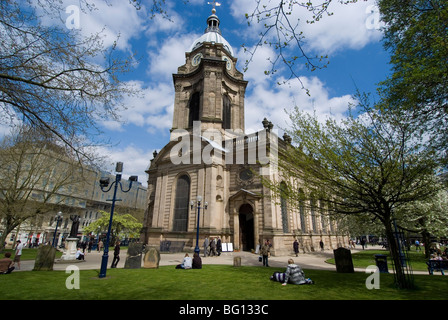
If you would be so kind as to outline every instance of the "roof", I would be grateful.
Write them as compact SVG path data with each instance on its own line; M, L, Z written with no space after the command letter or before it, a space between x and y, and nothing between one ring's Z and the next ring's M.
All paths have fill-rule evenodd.
M218 17L215 13L215 11L211 11L214 13L208 17L207 22L207 27L203 35L194 41L190 47L189 52L191 52L202 46L204 42L214 43L218 43L223 45L224 49L226 49L233 58L234 53L232 48L228 41L223 37L219 28L220 21Z

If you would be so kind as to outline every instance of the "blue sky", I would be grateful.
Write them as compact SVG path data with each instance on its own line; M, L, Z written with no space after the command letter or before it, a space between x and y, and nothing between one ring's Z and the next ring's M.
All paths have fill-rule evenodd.
M206 0L191 0L186 4L178 0L167 0L165 8L171 20L164 19L159 16L151 19L148 6L151 2L143 0L141 10L137 10L126 0L108 0L109 6L103 1L95 1L97 10L80 14L79 26L82 33L87 34L104 29L104 45L111 46L118 36L117 48L124 54L135 53L137 59L134 69L122 78L142 90L140 97L129 98L125 100L128 109L120 115L124 123L101 123L104 133L116 144L112 147L98 149L101 154L109 155L111 172L116 161L124 162L124 175L138 175L140 182L147 184L145 170L149 165L154 150L159 150L169 142L169 131L171 127L174 96L172 74L177 72L177 68L185 63L185 53L193 42L205 31L207 18L211 13L211 7ZM306 37L305 49L311 54L328 54L330 63L326 69L309 72L304 68L300 69L301 81L310 92L308 97L296 79L278 87L277 82L289 76L286 69L282 70L270 77L263 74L269 67L268 57L276 56L273 48L266 46L259 48L244 76L249 82L245 98L246 118L246 133L262 129L261 122L265 116L279 129L287 127L287 116L284 110L298 106L303 110L317 113L322 119L326 116L340 118L344 116L356 88L366 92L375 92L377 83L387 77L389 56L384 50L381 43L381 34L377 27L377 18L372 11L375 4L372 0L345 5L333 1L328 10L334 13L313 24L306 24L309 13L301 7L294 11L291 19L301 19L301 29ZM254 45L263 26L254 22L249 27L244 14L254 11L256 0L220 0L221 6L216 9L221 22L222 35L232 46L238 61L237 68L242 72L247 55L241 47L243 43L249 48ZM67 0L63 3L77 5L78 1ZM279 1L266 1L267 6L272 6Z

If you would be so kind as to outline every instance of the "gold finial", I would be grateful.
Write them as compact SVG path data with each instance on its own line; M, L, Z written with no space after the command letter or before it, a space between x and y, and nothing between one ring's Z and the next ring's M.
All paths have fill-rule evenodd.
M210 2L208 2L208 4L213 6L212 13L215 14L216 12L216 8L217 6L221 6L221 3L220 3L215 0L216 1Z

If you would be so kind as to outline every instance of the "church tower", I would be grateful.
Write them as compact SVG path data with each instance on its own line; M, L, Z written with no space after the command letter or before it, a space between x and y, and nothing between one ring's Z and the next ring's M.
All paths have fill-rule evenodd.
M221 34L220 22L214 7L208 19L204 34L194 41L185 54L185 62L172 77L175 91L173 121L169 142L159 152L155 152L148 169L147 209L145 213L141 241L148 245L158 247L162 252L197 251L197 242L202 252L204 239L221 239L224 251L242 250L247 251L256 250L258 245L269 239L273 245L271 254L290 254L294 239L298 239L302 252L312 251L323 238L327 247L333 248L342 238L332 235L334 225L323 215L323 209L316 206L317 201L311 201L309 213L304 207L299 210L289 207L285 199L278 200L262 182L259 174L254 174L271 165L273 150L291 147L290 139L277 137L270 122L265 119L262 123L265 130L245 135L244 99L248 83L237 69L233 49ZM269 179L281 182L284 178L275 170L267 170ZM202 203L198 211L199 198Z
M203 35L194 41L186 55L186 63L178 68L178 73L173 75L175 94L174 113L172 131L179 129L191 130L195 121L201 121L201 131L209 129L217 129L223 133L227 130L244 132L244 100L247 83L243 78L243 74L236 69L236 59L232 48L222 35L220 28L220 22L214 7L211 14L207 20L207 27Z

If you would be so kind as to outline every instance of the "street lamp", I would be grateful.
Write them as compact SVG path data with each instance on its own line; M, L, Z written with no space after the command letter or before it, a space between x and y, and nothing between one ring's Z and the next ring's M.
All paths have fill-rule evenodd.
M116 201L122 201L119 199L117 200L116 197L118 186L119 185L122 192L126 193L130 191L132 187L132 182L137 181L139 176L132 176L129 178L130 184L128 190L123 190L123 187L121 183L121 173L123 169L123 162L117 162L115 172L116 170L116 178L114 182L109 186L110 178L101 178L99 182L100 182L100 187L102 191L106 193L114 186L114 191L113 198L106 201L112 201L111 211L109 223L108 230L104 247L104 252L102 258L102 262L100 271L99 278L103 278L106 277L106 273L108 260L109 244L111 229L112 225L115 202ZM103 189L109 187L107 190Z
M204 207L202 207L201 208L202 196L198 195L200 196L197 196L197 207L198 211L197 218L197 227L196 242L196 246L194 250L194 252L198 254L198 256L200 252L199 243L199 229L200 213L200 209L202 208L205 210L207 209L208 203L206 202L204 203ZM193 210L195 203L193 200L190 202L191 210Z
M52 246L55 247L55 240L56 236L59 223L59 222L63 220L62 212L60 211L55 215L56 223L57 223L56 226L54 233L54 235L53 239ZM57 242L56 245L57 247Z

